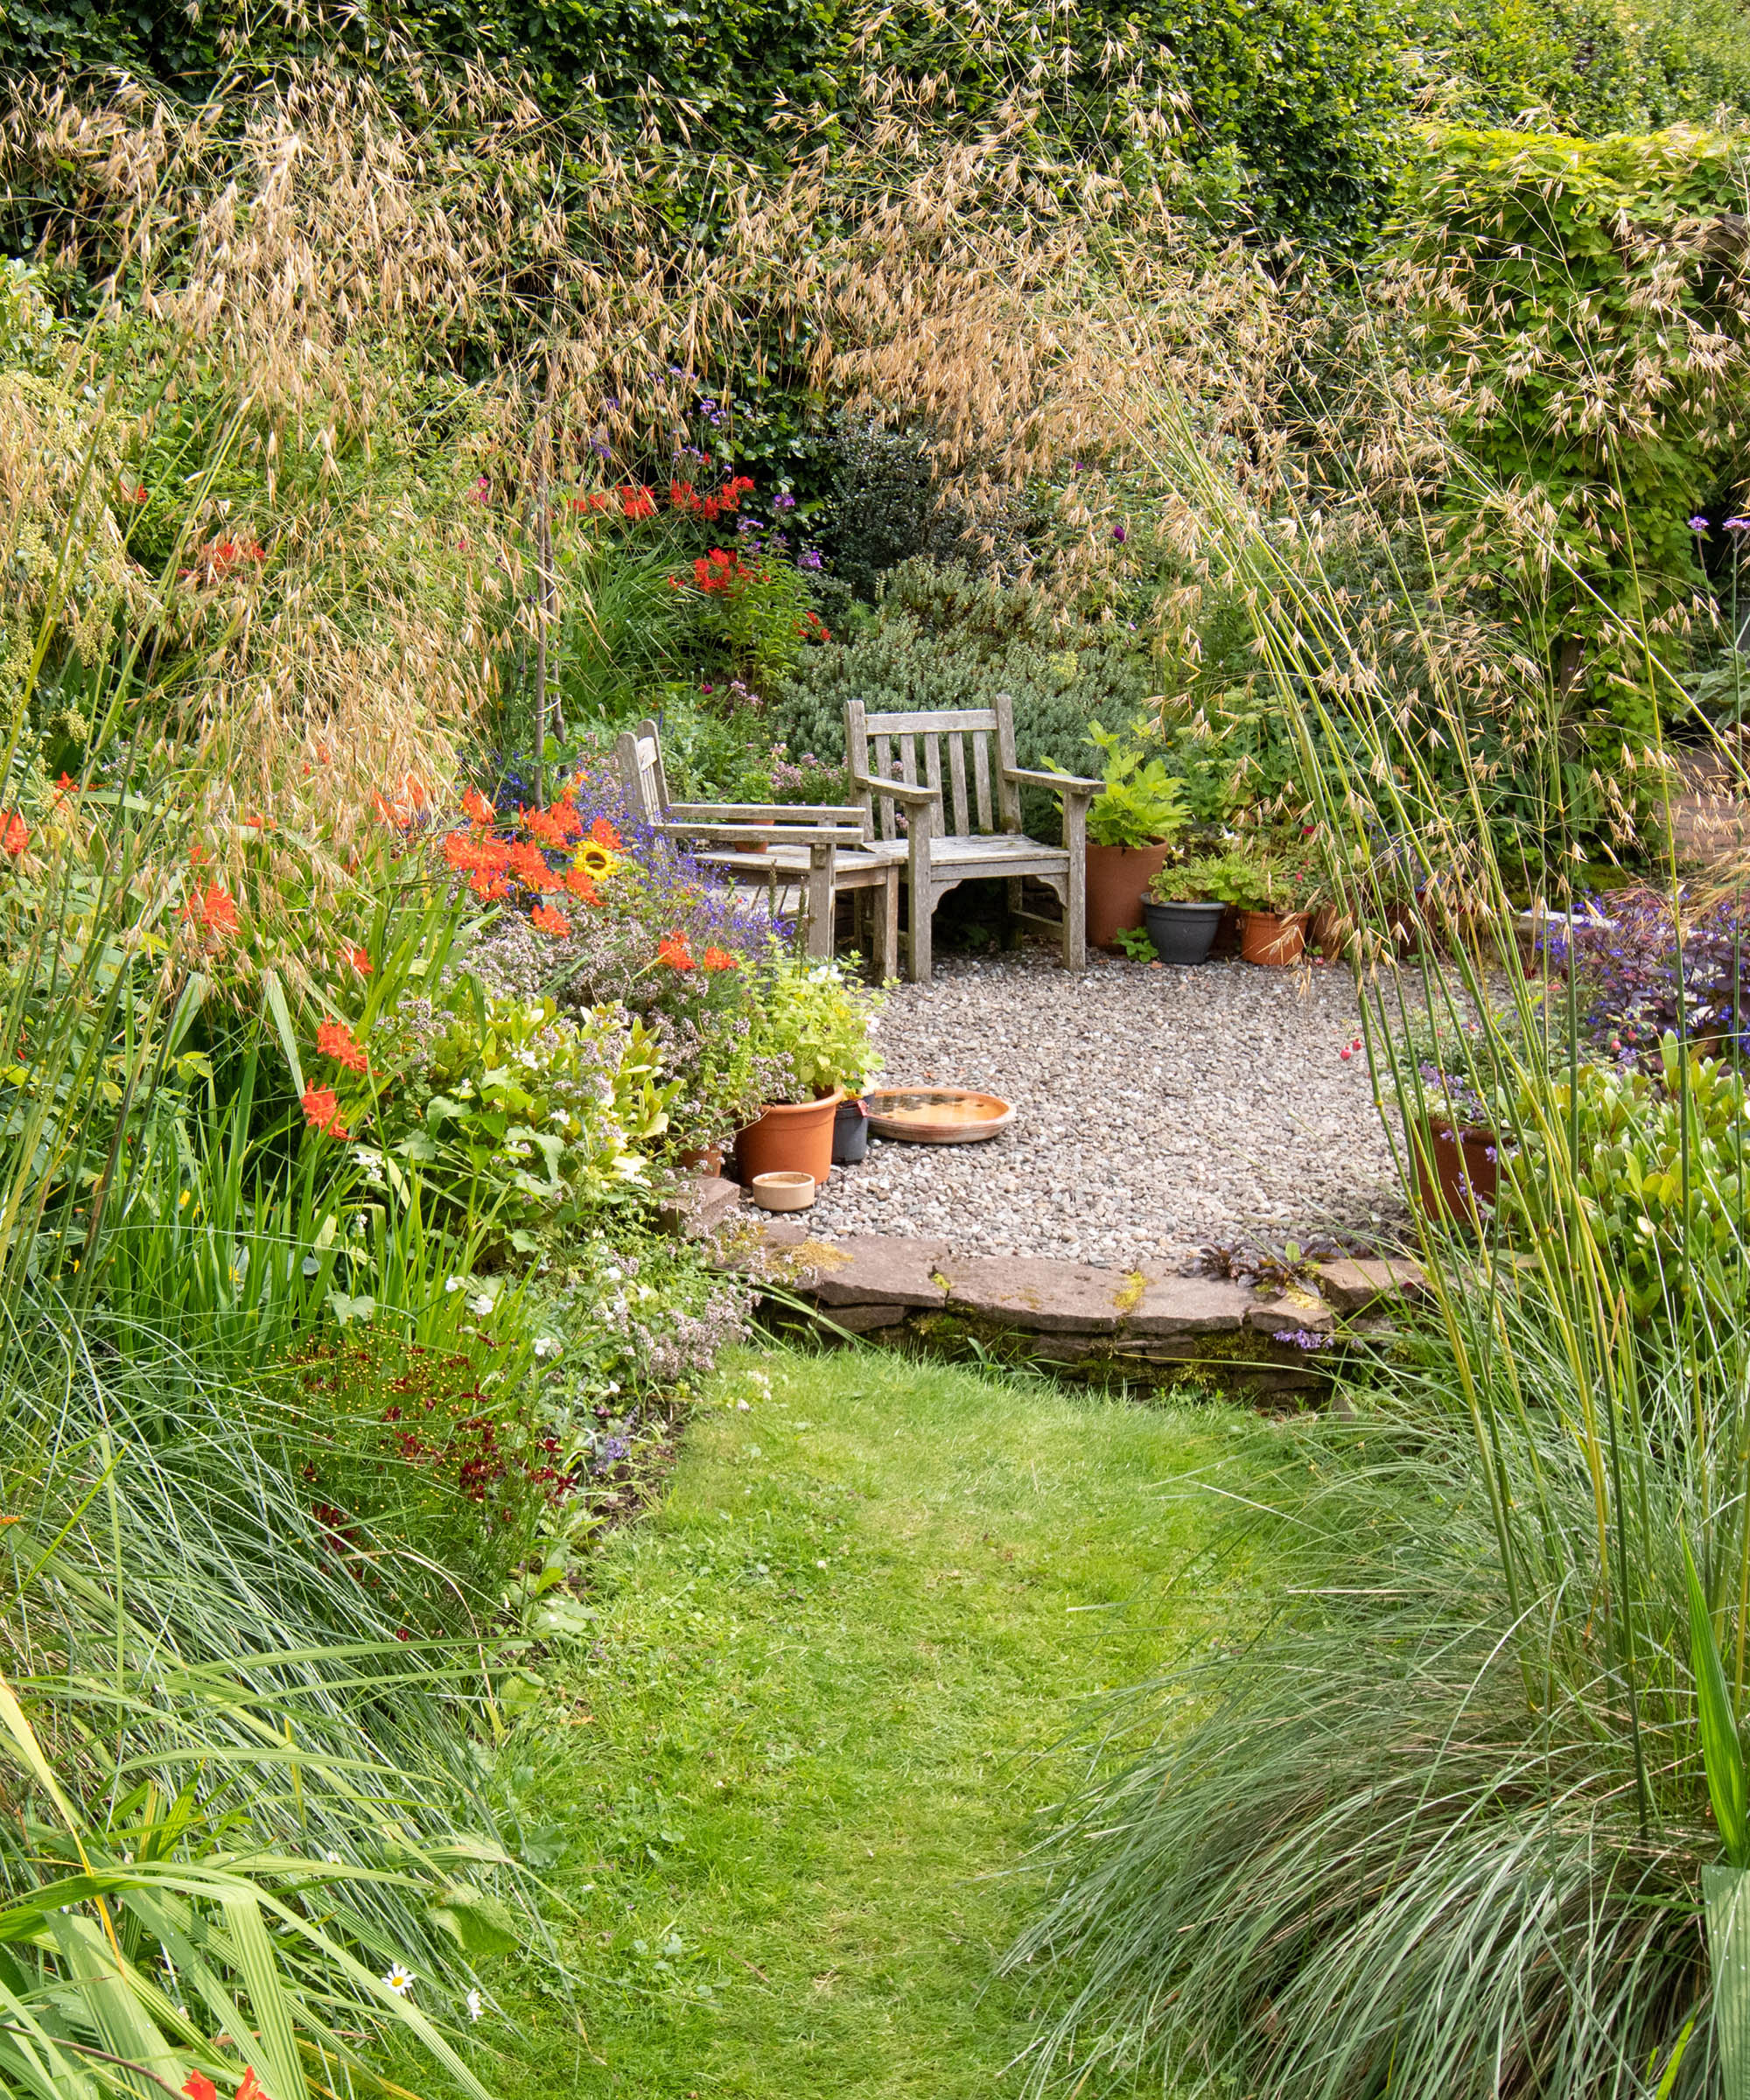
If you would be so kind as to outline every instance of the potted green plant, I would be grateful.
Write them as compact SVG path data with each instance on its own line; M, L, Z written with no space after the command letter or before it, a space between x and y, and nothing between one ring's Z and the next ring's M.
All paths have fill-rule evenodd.
M1241 953L1245 960L1256 964L1279 966L1294 963L1303 953L1316 875L1312 859L1302 838L1270 840L1235 847L1225 858L1222 876L1222 900L1235 906L1240 915Z
M1244 871L1229 866L1234 856L1220 851L1190 856L1166 863L1151 879L1144 907L1144 924L1160 962L1180 966L1196 966L1206 961L1228 906L1226 891L1243 877Z
M1088 737L1103 753L1102 791L1088 809L1085 853L1087 938L1090 944L1111 948L1120 930L1142 928L1144 891L1173 851L1173 844L1189 820L1183 787L1159 756L1146 759L1138 737L1123 737L1096 722L1088 724Z
M860 1095L881 1063L871 1039L871 1022L880 996L866 990L834 962L802 957L774 938L750 982L748 1048L766 1087L761 1113L738 1133L736 1158L744 1184L765 1172L808 1172L821 1185L830 1174L836 1112L847 1094Z

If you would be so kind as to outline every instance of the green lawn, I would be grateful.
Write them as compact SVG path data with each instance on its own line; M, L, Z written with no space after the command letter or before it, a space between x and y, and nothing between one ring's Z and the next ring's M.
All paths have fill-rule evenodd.
M952 2100L1013 2090L1001 2074L1027 2035L1026 1991L990 1973L1030 1900L1026 1882L1009 1876L1067 1775L1048 1751L1090 1692L1134 1679L1193 1620L1199 1600L1168 1579L1194 1544L1197 1514L1161 1494L1178 1474L1224 1462L1237 1474L1269 1428L1234 1407L1152 1408L860 1352L826 1356L742 1354L720 1376L718 1410L694 1421L662 1509L612 1542L599 1572L599 1642L569 1678L570 1708L524 1740L517 1777L521 1827L561 1855L552 1878L579 1910L564 1952L584 1981L576 2008L511 2003L526 2036L494 2082L518 2100L575 2093L697 2100Z

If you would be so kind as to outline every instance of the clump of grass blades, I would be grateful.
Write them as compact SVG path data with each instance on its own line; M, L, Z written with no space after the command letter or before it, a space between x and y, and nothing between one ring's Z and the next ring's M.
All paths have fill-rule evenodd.
M1418 1012L1443 1014L1479 1092L1511 1099L1538 1135L1542 1176L1536 1246L1516 1261L1494 1233L1419 1220L1432 1305L1382 1384L1352 1394L1359 1424L1307 1424L1233 1545L1241 1636L1104 1716L1096 1775L1048 1847L1054 1893L1011 1960L1044 1963L1063 1980L1031 2063L1033 2090L1083 2085L1104 2068L1153 2063L1164 2079L1279 2099L1684 2096L1718 2090L1700 1870L1718 1854L1698 1734L1684 1553L1692 1544L1738 1711L1743 1712L1750 1577L1750 1333L1715 1292L1673 1292L1637 1320L1618 1252L1599 1228L1562 1091L1582 1055L1575 997L1498 968L1511 955L1509 885L1490 839L1494 784L1475 760L1477 708L1505 705L1526 724L1542 835L1560 837L1569 815L1552 745L1560 710L1539 667L1476 606L1432 595L1394 564L1418 525L1373 510L1340 460L1250 500L1208 455L1164 376L1148 440L1168 508L1251 620L1262 676L1298 734L1303 785L1328 848L1330 878L1355 925L1378 914L1383 861L1412 846L1441 944L1412 980L1357 948L1376 1082L1400 1123L1408 1186L1431 1111L1409 1039ZM1391 626L1362 619L1345 583L1345 550L1362 549L1396 597ZM1649 660L1657 635L1627 637Z

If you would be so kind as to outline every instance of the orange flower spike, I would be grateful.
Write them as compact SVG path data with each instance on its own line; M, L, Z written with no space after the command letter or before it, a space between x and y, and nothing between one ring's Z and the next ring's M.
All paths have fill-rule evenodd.
M470 887L476 897L486 901L499 900L509 895L509 886L505 878L485 869L479 869L470 878Z
M603 901L593 878L583 870L572 868L567 870L564 878L565 888L576 898L587 906L600 906Z
M333 1090L310 1085L305 1088L301 1101L308 1127L322 1135L345 1139L349 1135L340 1122L338 1101Z
M243 2079L236 2089L235 2100L268 2100L264 2089L261 2087L253 2067L246 2069Z
M181 916L206 932L230 934L238 932L239 920L235 905L228 892L218 882L209 882L205 890L186 903Z
M622 850L622 843L620 836L613 825L606 818L598 816L590 826L588 836L590 843L612 851Z
M199 2070L192 2072L180 2090L184 2100L218 2100L217 2089L213 2081Z
M0 850L15 859L24 853L30 843L31 833L18 811L6 814L0 828Z
M657 960L680 971L689 971L694 969L695 964L685 933L678 929L659 940L657 949Z
M713 944L706 948L700 960L700 965L708 974L738 968L738 959L736 955Z
M537 930L556 938L563 938L570 935L570 925L563 914L552 906L542 903L536 906L530 915L530 923Z
M476 788L470 787L462 796L462 807L465 814L473 823L490 827L497 822L497 813L494 808Z
M468 833L461 831L448 833L443 841L442 849L445 859L452 868L464 872L475 869L481 864L477 844Z
M368 1074L369 1068L368 1055L345 1025L333 1022L324 1022L318 1026L317 1045L318 1053L340 1063L346 1068L362 1074Z
M360 946L343 944L339 953L339 958L343 966L349 965L362 976L370 976L374 967L368 950Z

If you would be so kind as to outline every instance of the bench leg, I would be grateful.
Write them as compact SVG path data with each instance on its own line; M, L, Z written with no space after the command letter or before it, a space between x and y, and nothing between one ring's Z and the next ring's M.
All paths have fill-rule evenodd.
M810 848L810 864L803 902L807 922L806 951L812 959L830 960L834 946L835 853L832 845L817 843Z
M900 870L896 863L888 868L878 891L870 895L871 916L874 929L872 943L878 976L882 983L899 978L900 971Z
M1066 797L1065 844L1068 850L1068 866L1064 894L1062 956L1065 966L1074 972L1085 970L1087 960L1086 926L1085 803L1076 797Z

